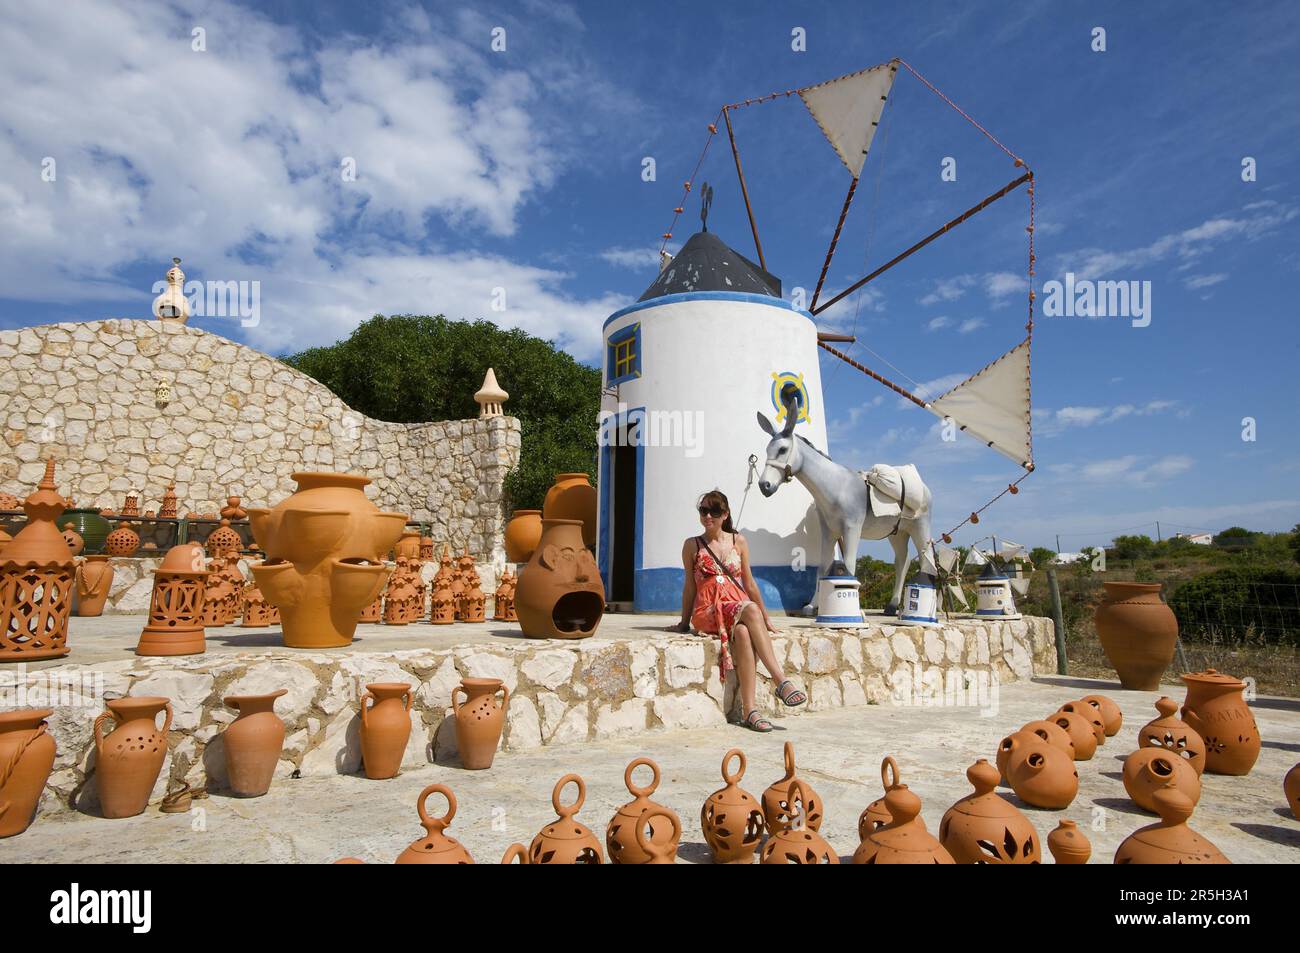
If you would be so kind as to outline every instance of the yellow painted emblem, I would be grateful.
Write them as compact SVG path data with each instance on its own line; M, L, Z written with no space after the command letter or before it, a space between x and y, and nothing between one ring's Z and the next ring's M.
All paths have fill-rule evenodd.
M772 374L771 401L776 413L775 419L778 424L783 423L786 417L786 410L781 398L783 392L788 387L794 388L798 410L797 423L806 423L810 421L810 399L802 374L791 371Z

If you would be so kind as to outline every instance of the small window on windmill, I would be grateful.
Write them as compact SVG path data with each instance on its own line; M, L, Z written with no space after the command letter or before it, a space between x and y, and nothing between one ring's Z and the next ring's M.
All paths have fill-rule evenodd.
M641 377L640 322L612 334L608 341L607 360L607 384L612 385Z

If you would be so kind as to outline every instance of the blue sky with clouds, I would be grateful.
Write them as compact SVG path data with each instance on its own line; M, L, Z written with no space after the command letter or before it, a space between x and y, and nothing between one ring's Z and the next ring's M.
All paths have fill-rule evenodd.
M595 360L603 317L637 297L654 276L657 246L721 104L832 78L900 55L1027 162L1037 174L1038 283L1074 275L1152 283L1149 327L1121 318L1039 318L1033 355L1036 473L986 515L979 531L1074 550L1125 531L1215 530L1234 523L1278 531L1300 521L1300 429L1295 421L1296 310L1293 286L1299 277L1300 10L1293 4L1077 3L735 4L161 3L1 4L0 58L0 327L147 314L153 284L177 254L191 279L261 281L261 324L202 317L195 324L278 354L337 339L373 312L427 312L494 320L554 339L583 360ZM1002 200L827 314L827 327L858 335L854 356L907 384L939 392L1013 346L1024 332L1024 190ZM827 284L837 290L1016 176L1009 158L905 72L896 83ZM733 117L769 266L789 288L813 286L849 177L796 97L737 111ZM939 528L947 528L1017 475L1016 466L968 439L943 443L935 419L828 356L823 363L833 456L855 464L916 461L933 487ZM716 187L710 226L743 254L754 254L725 138L716 139L698 177ZM691 200L670 248L694 230L699 206ZM1256 159L1257 181L1242 182L1242 158ZM940 180L943 158L956 159L957 181ZM491 310L493 288L506 288L506 311ZM1243 417L1256 419L1257 440L1242 441ZM493 28L505 27L506 51L491 50ZM657 180L642 181L644 157L656 159ZM794 28L806 30L806 52L791 50ZM1093 28L1106 29L1106 51L1093 51ZM339 175L344 158L355 160L355 182ZM40 175L46 157L56 160L54 182Z

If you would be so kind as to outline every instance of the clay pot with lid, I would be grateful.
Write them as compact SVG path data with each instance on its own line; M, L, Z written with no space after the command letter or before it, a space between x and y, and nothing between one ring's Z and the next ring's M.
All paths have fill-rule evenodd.
M556 475L554 484L548 491L544 500L542 514L543 520L575 520L582 523L583 546L590 547L595 546L598 501L597 494L586 473L561 473Z
M128 697L105 701L108 711L98 716L93 724L97 758L96 772L101 810L105 818L123 818L141 814L147 806L168 751L167 734L172 724L173 708L167 697ZM157 715L166 712L162 727L157 726ZM111 721L115 723L111 732L105 733L104 726Z
M287 693L287 689L280 689L270 694L229 696L223 699L224 704L238 712L238 718L223 731L224 755L230 789L238 797L258 797L267 794L281 756L285 734L285 724L274 712L274 701Z
M520 574L515 594L515 608L523 635L532 638L580 639L593 635L604 612L605 592L595 560L583 543L581 520L544 519L541 539L527 566Z
M0 838L10 837L24 832L34 820L45 785L52 770L56 755L56 744L48 729L47 720L54 710L48 709L24 709L0 712L0 805L7 805L6 809L0 812Z
M1283 785L1284 794L1293 816L1300 821L1300 763L1296 763L1284 778Z
M1092 721L1078 712L1057 711L1046 719L1055 723L1068 733L1074 746L1074 761L1089 761L1096 753L1097 743Z
M521 509L515 511L504 532L504 543L507 559L513 563L526 562L530 560L542 536L542 511Z
M108 555L124 558L134 556L140 546L140 538L127 522L123 521L118 523L117 528L106 535L104 549Z
M1181 757L1162 748L1138 748L1126 758L1122 773L1124 786L1133 802L1143 809L1155 814L1154 793L1170 784L1175 785L1194 804L1199 800L1201 789L1200 778L1192 767Z
M1173 659L1178 629L1177 619L1167 604L1160 599L1161 585L1130 582L1106 582L1104 598L1095 611L1094 620L1099 639L1107 658L1119 676L1122 687L1131 690L1153 691L1158 689L1161 677Z
M800 779L792 779L785 796L787 803L786 810L794 819L793 823L778 830L769 837L762 850L760 862L765 865L784 864L811 865L828 864L839 865L839 857L829 843L811 826L812 808L812 794Z
M1059 710L1061 712L1080 715L1091 727L1097 747L1104 746L1107 736L1103 717L1098 709L1082 701L1064 703Z
M76 615L80 617L97 617L101 615L110 592L114 575L114 571L108 555L90 555L82 558L76 568Z
M405 683L370 683L360 700L361 725L360 739L364 772L367 778L378 780L395 777L399 772L411 730L410 711L413 705L412 685Z
M891 824L871 833L859 846L853 856L852 864L955 864L954 858L939 840L929 833L920 819L922 801L904 785L896 786L885 795L885 803L891 817Z
M607 826L606 835L606 849L612 864L674 863L681 832L681 824L675 813L650 799L660 782L661 776L659 766L652 759L641 757L630 762L625 770L624 783L634 799L619 808ZM637 767L649 767L652 773L650 785L643 787L637 786L632 779ZM642 829L649 827L648 839Z
M510 692L499 678L464 678L453 691L451 700L454 712L456 733L460 758L464 767L473 770L490 769L502 734ZM459 697L463 692L466 701L460 702ZM498 693L503 693L500 701L496 697Z
M68 623L75 585L75 561L56 523L67 504L55 489L55 462L49 458L39 487L22 502L28 521L6 546L0 564L0 662L22 662L61 658L68 655Z
M1204 741L1206 749L1206 770L1215 774L1242 776L1249 774L1259 755L1262 743L1257 724L1243 694L1246 683L1210 668L1202 672L1181 676L1188 690L1181 712L1182 718Z
M574 819L585 801L586 789L585 783L579 775L571 773L562 777L553 788L552 803L557 815L556 820L545 826L533 839L528 849L528 861L532 864L602 864L604 860L600 842L590 829ZM570 783L577 785L577 797L571 805L563 805L559 799L564 789Z
M1185 760L1199 775L1205 770L1206 748L1200 735L1176 715L1179 703L1165 695L1154 704L1160 716L1147 724L1139 731L1138 738L1139 747L1161 748Z
M1041 864L1042 853L1038 835L1030 820L1014 806L995 793L1000 776L997 768L984 759L980 759L967 770L967 777L974 789L973 793L956 802L944 815L939 830L939 841L957 864Z
M1092 707L1099 713L1102 719L1106 736L1112 737L1122 728L1123 714L1117 703L1106 696L1095 694L1083 696L1079 701Z
M1067 753L1032 734L1018 732L1003 739L999 747L1006 753L1005 775L1008 783L1021 800L1032 806L1054 810L1067 808L1078 792L1078 775L1073 761Z
M790 795L790 790L796 779L796 769L793 743L786 741L784 747L785 775L767 788L762 794L761 801L767 832L772 835L788 827L792 821ZM823 807L821 799L807 782L802 782L803 798L800 806L807 812L806 826L813 831L819 830L823 819Z
M738 786L747 768L747 759L740 749L732 748L724 756L720 772L726 785L709 796L701 807L700 822L704 838L712 853L714 864L751 864L761 841L764 828L764 818L760 801ZM734 757L739 759L739 769L733 774L728 772L728 766Z
M1062 819L1048 837L1047 841L1049 850L1057 864L1079 865L1086 864L1091 854L1091 844L1073 820Z
M410 844L394 862L399 864L474 864L473 859L465 847L458 841L445 833L457 811L457 802L451 790L443 784L432 784L423 789L417 801L417 809L420 821L426 832L426 836ZM434 792L443 795L448 802L448 810L441 818L431 818L427 812L427 800Z
M886 806L884 795L895 788L901 786L898 766L893 756L886 756L881 763L881 776L884 792L881 797L870 803L859 816L858 827L859 841L865 841L871 833L892 823L892 818ZM918 816L918 822L924 827L924 820Z
M1187 823L1193 813L1194 805L1186 795L1172 784L1153 793L1153 802L1161 822L1138 829L1121 843L1114 857L1114 864L1224 864L1231 863L1212 843L1189 827Z

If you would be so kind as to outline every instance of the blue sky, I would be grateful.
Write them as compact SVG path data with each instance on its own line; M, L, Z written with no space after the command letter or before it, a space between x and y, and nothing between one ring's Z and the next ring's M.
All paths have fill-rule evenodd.
M439 4L5 3L0 33L0 263L0 327L147 314L153 284L176 254L192 279L261 281L261 324L202 317L195 324L278 354L337 339L373 312L427 312L494 320L554 339L584 361L596 359L602 318L639 295L654 276L654 253L721 103L823 81L900 55L1030 164L1038 177L1038 285L1066 274L1152 283L1151 325L1137 329L1125 318L1039 318L1033 355L1036 473L959 542L988 533L1073 551L1126 531L1216 530L1235 523L1278 531L1300 522L1300 431L1295 418L1296 318L1300 11L1292 4L1078 3L828 4ZM997 203L832 312L827 326L859 335L858 359L936 393L1013 346L1024 332L1024 191ZM899 74L827 287L844 285L1015 176L1009 160L909 75ZM796 97L738 111L734 121L769 266L790 287L812 287L849 178ZM916 461L934 490L939 528L947 528L1017 475L1015 465L969 440L943 444L934 419L828 356L823 363L833 456L856 465ZM716 187L710 226L743 254L754 254L725 138L717 139L699 176ZM692 199L671 246L695 230L699 206ZM940 181L942 158L957 159L957 182ZM1241 181L1245 156L1257 160L1257 181ZM645 156L656 158L657 181L641 180ZM505 27L506 51L491 50L493 27ZM506 288L506 311L491 310L493 288ZM1242 441L1242 418L1256 419L1257 439ZM806 52L791 50L793 28L806 30ZM1106 52L1092 51L1094 27L1106 29ZM356 161L355 182L338 174L345 157ZM56 161L54 182L40 176L46 156Z

